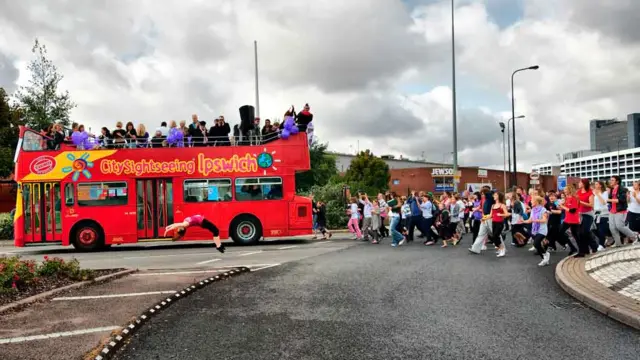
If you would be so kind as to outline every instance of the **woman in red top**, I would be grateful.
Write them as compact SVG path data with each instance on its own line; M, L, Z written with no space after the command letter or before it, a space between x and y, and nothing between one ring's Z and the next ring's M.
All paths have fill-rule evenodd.
M225 249L220 240L219 235L219 229L211 222L206 219L201 215L194 215L185 218L183 222L177 223L172 224L166 227L164 234L165 238L170 231L174 231L173 240L178 240L183 238L186 233L186 229L189 227L200 227L205 229L211 232L214 236L213 240L216 246L216 249L222 253L224 253Z
M564 203L560 204L560 208L565 211L565 216L561 232L563 236L567 237L566 231L569 229L577 244L581 243L579 227L580 227L579 202L578 198L576 197L575 188L569 184L564 188L565 198ZM574 256L578 251L571 241L567 238L565 241L567 242L570 248L569 256ZM584 253L579 257L584 257Z
M581 223L581 242L578 243L579 253L582 254L589 254L591 249L593 253L597 252L598 246L591 233L591 227L595 218L594 203L595 198L588 179L581 179L578 185L579 189L577 192L577 196L579 200L579 211Z
M497 257L504 257L506 254L506 248L504 244L501 239L502 231L504 227L504 219L510 215L506 207L505 202L505 197L503 193L499 192L495 192L493 195L494 200L494 204L491 209L492 231L489 237L491 239L498 250Z

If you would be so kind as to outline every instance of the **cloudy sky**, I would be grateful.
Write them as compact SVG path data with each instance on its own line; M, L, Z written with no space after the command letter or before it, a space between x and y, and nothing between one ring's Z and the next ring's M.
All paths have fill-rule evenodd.
M156 126L162 121L188 119L193 112L209 122L222 113L233 123L237 122L239 106L254 103L253 40L259 41L261 118L280 117L290 104L311 103L317 135L335 151L346 152L370 148L377 154L392 154L435 161L451 160L452 143L450 0L259 0L141 0L135 1L113 0L0 0L0 85L11 91L29 78L25 70L35 36L48 46L50 57L65 76L62 86L78 104L71 119L95 130L104 125L111 127L119 120ZM640 2L635 0L456 0L458 122L461 165L502 167L502 137L498 123L510 117L510 73L515 69L536 64L542 68L516 75L516 115L527 116L518 122L518 167L524 170L536 162L554 161L557 153L588 148L588 121L593 118L622 118L640 109L637 98L640 79Z

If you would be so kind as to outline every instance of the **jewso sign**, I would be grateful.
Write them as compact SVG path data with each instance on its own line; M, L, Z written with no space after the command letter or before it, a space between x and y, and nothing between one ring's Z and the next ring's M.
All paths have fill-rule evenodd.
M452 168L436 168L432 169L432 176L454 176L454 172Z

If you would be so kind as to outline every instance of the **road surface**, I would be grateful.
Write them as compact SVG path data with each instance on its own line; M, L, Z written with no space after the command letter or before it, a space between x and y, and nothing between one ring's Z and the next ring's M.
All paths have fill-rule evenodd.
M637 359L640 352L639 333L577 303L554 282L554 266L542 268L536 266L540 259L524 249L509 248L506 258L499 259L490 251L480 256L467 253L466 243L454 248L425 247L419 242L393 250L388 244L378 245L363 244L250 273L206 288L177 303L145 325L116 358L121 360L146 359L461 359L617 359ZM559 261L560 255L553 254L552 266Z

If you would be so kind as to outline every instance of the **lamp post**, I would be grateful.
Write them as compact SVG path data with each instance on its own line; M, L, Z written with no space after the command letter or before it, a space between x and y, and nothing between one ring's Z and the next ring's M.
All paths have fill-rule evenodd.
M511 136L510 132L511 126L511 122L515 120L512 116L507 122L507 142L508 170L510 178L511 176L511 142ZM520 119L525 118L524 114L514 118L516 119Z
M502 138L503 145L503 176L504 190L506 193L507 189L506 168L506 158L505 137L505 126L504 122L500 122L499 124L501 129L503 140Z
M455 60L455 24L454 20L455 8L454 0L451 0L451 13L452 25L451 29L452 43L452 89L453 121L453 161L454 183L454 192L457 192L457 183L454 176L457 176L458 167L457 150L457 122L456 99L456 83Z
M512 73L511 80L511 91L512 113L512 118L515 118L515 110L514 87L514 78L515 74L522 71L531 70L535 70L540 69L538 65L527 67L516 70ZM517 164L516 151L515 120L512 128L513 144L513 174L514 172L513 179L513 186L517 186Z
M617 175L620 176L620 146L621 142L626 141L627 141L627 139L626 137L618 140L617 145Z

